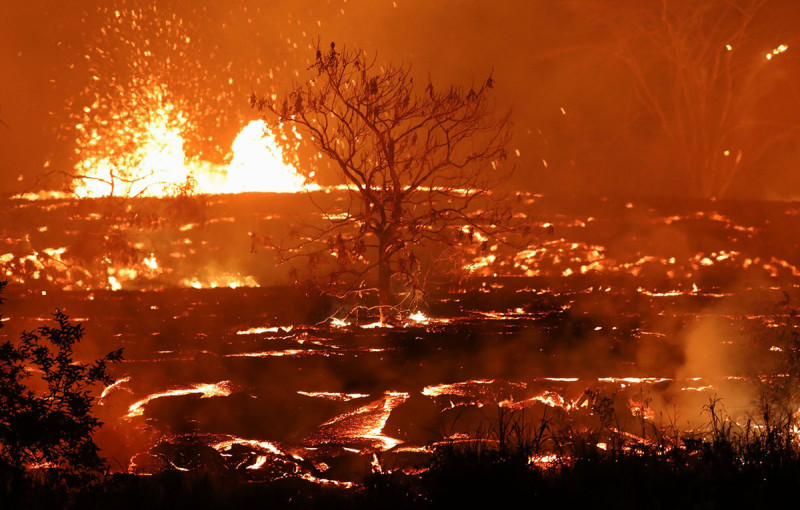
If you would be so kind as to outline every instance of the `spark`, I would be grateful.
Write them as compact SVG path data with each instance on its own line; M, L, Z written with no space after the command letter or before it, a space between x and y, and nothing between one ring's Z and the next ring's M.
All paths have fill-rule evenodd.
M785 44L781 44L770 52L766 54L766 58L769 62L773 57L774 56L778 55L788 50L788 46Z

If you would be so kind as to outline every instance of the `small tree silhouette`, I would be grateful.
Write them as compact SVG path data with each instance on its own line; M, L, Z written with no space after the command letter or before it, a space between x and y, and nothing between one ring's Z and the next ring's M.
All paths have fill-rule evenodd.
M45 468L69 481L86 480L104 466L92 437L94 430L103 424L91 413L94 398L89 392L96 383L110 384L112 380L108 372L108 364L122 361L122 349L114 351L91 364L73 361L73 347L84 337L82 324L71 324L62 310L56 310L54 317L58 327L44 326L30 332L23 332L18 342L5 341L0 346L0 463L14 475L19 475L32 468ZM1 292L7 282L0 282Z
M317 205L326 221L276 242L283 262L302 257L304 267L317 275L323 291L354 301L376 297L382 322L399 308L413 309L424 295L425 282L433 274L442 274L435 262L459 260L459 248L482 252L489 248L487 241L510 232L530 232L523 215L516 217L512 201L505 201L497 189L511 174L501 166L510 137L509 112L495 117L491 93L495 82L491 76L468 91L454 87L438 89L429 81L423 92L417 93L409 65L378 65L361 50L337 50L333 42L326 52L317 45L312 77L281 98L252 95L251 105L281 123L300 128L304 139L331 161L351 197L346 208Z

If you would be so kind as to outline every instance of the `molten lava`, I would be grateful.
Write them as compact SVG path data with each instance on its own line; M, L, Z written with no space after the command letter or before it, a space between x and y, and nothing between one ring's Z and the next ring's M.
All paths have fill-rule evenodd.
M204 187L201 182L200 188L202 192L209 193L272 192L283 192L290 193L308 189L320 189L316 185L308 184L306 178L291 165L284 163L283 152L275 137L269 130L264 121L259 120L248 123L237 136L232 145L233 157L227 169L226 181L222 189ZM296 138L301 136L295 133Z
M107 196L172 196L184 193L218 194L224 193L265 192L290 193L319 188L312 184L291 165L285 162L283 150L263 120L250 121L233 141L231 161L227 166L217 165L195 158L188 158L184 149L183 131L190 128L184 116L176 112L171 103L146 112L147 121L130 121L116 132L105 136L93 131L82 141L86 145L77 151L85 156L75 167L74 192L80 199ZM121 142L117 137L125 137L124 147L120 147Z
M178 396L190 394L198 394L203 398L219 397L230 396L233 392L233 384L229 381L221 381L217 383L201 383L192 385L189 387L175 388L165 391L152 394L136 402L129 407L127 417L128 419L143 415L144 411L144 406L152 400L165 397Z

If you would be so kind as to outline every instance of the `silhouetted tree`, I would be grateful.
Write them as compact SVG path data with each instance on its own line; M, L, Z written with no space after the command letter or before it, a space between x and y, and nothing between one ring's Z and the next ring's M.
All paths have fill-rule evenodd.
M92 434L102 423L91 414L94 398L89 391L96 383L109 384L113 381L108 372L108 364L122 360L122 349L116 350L88 365L73 360L73 347L83 338L83 327L79 324L71 324L64 313L57 309L54 315L57 327L44 326L30 332L23 332L18 342L6 341L0 344L0 461L12 476L33 468L42 468L71 480L84 480L103 467L104 463L92 438ZM7 283L0 282L0 291Z
M497 186L507 180L511 171L500 169L510 137L509 112L495 118L490 98L494 82L492 76L468 91L452 87L441 90L429 82L421 93L416 92L409 65L379 66L361 50L337 50L333 42L327 51L318 46L310 80L297 86L282 99L253 95L250 104L282 123L297 127L309 143L332 162L351 197L344 210L318 205L326 218L326 224L279 243L284 262L299 257L317 274L322 273L324 289L353 300L376 294L382 321L396 307L413 308L424 294L424 285L436 259L447 259L457 248L478 246L487 251L487 239L524 228L513 216L510 202L503 202ZM436 255L426 259L426 250Z

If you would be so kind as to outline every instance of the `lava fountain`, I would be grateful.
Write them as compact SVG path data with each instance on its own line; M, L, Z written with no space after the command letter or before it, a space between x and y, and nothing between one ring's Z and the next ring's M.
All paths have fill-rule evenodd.
M212 194L251 192L294 192L317 188L293 165L288 158L300 139L299 133L277 126L267 126L263 120L248 121L246 98L230 86L237 77L230 74L232 62L219 66L213 65L214 57L202 52L203 38L191 21L162 12L155 6L136 8L100 9L100 15L108 18L98 34L85 34L95 41L87 46L84 57L88 64L90 83L76 100L68 105L75 142L75 164L70 171L55 171L67 175L68 186L78 198L113 197L165 197L195 193ZM49 198L53 193L24 194L23 198ZM224 139L238 131L230 147Z
M148 123L139 130L126 126L122 128L129 151L122 153L112 150L94 151L76 165L76 176L73 182L75 196L89 198L108 196L144 196L163 197L189 192L213 194L253 192L271 192L290 193L318 188L297 171L294 166L285 162L282 148L263 120L250 121L233 141L230 165L216 165L196 158L192 159L186 156L181 128L188 127L185 118L170 104L150 111ZM96 131L90 135L89 146L97 146L104 140Z

